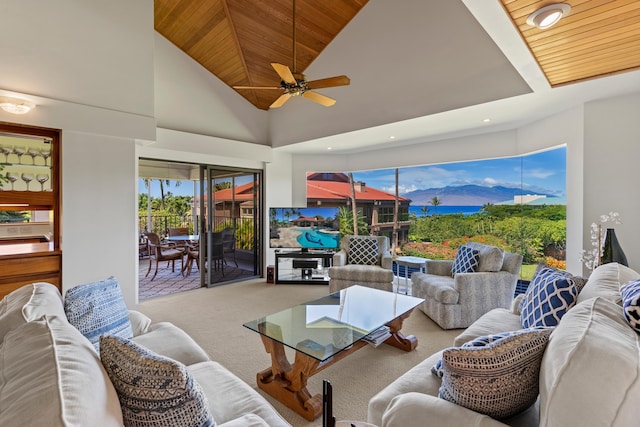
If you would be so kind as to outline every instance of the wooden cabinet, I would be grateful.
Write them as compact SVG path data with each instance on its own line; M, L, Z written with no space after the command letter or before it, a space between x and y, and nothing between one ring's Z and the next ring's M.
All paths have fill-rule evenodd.
M60 247L60 130L26 126L0 122L0 298L21 286L38 281L44 281L55 284L61 290L61 271L62 255Z

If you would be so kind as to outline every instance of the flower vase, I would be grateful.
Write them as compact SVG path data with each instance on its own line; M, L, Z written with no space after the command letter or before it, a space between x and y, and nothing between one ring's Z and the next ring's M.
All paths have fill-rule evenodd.
M626 256L619 243L613 228L607 228L604 241L602 253L601 264L616 262L625 266L628 266L628 262Z

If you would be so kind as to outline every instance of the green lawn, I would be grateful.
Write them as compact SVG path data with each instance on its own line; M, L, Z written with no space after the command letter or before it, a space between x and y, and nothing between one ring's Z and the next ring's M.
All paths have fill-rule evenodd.
M526 280L531 280L535 271L537 267L537 264L523 264L521 268L520 277L521 279Z

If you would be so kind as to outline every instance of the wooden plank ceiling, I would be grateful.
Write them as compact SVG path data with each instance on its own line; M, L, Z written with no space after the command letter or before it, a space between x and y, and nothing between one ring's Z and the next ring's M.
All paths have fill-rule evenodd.
M293 64L293 0L155 0L155 29L166 38L229 86L279 86L280 79L270 64L274 62L289 66L292 71L302 73L369 0L296 0L296 64ZM239 94L257 107L266 110L283 93L279 90L238 90ZM317 79L332 76L312 76Z
M529 15L541 7L554 3L553 1L519 0L500 0L552 86L562 85L640 68L640 0L566 0L562 2L571 5L570 13L549 29L543 30L527 25L526 20Z
M296 64L293 64L293 0L155 0L155 29L161 34L229 86L278 86L281 81L269 63L276 62L289 66L291 70L302 73L336 36L366 4L368 0L296 0ZM500 0L552 86L563 85L640 68L640 0L565 0L571 7L570 13L553 27L543 30L526 25L526 18L534 11L553 2L548 0ZM266 111L282 92L278 90L237 90L239 94L257 107ZM307 76L312 80L331 76ZM335 74L343 73L338 67Z

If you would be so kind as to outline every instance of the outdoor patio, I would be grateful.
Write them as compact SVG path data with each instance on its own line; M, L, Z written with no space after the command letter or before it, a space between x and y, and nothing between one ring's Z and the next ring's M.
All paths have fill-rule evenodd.
M150 280L153 275L153 268L148 277L145 277L149 267L149 261L147 257L139 259L139 301L147 299L170 294L196 289L200 287L200 273L195 264L189 276L185 277L180 273L180 261L176 262L175 272L172 272L171 266L167 267L165 263L161 263L158 269L158 273L153 281ZM215 271L213 280L216 285L243 280L254 277L252 266L244 263L238 258L238 268L230 261L224 268L224 276L221 271Z

